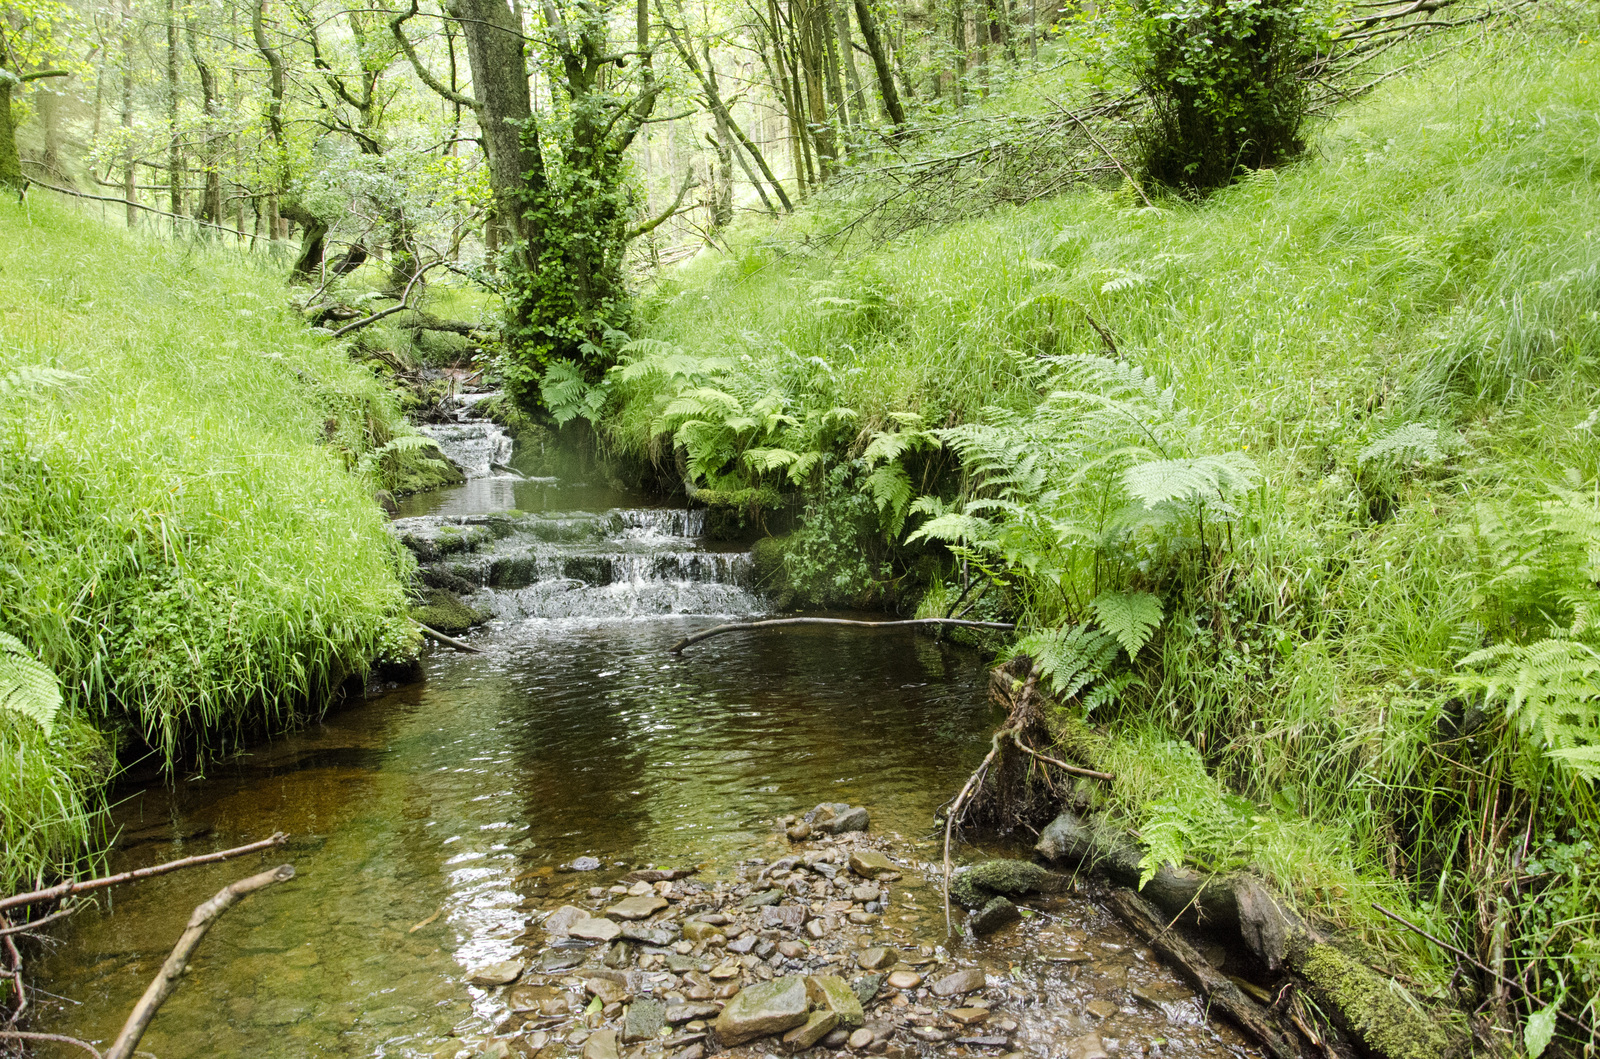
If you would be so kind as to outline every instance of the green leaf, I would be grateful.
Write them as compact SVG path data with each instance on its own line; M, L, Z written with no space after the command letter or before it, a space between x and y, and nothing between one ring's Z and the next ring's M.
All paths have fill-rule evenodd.
M39 724L47 735L52 734L55 717L63 704L58 677L50 668L39 662L21 641L7 633L0 633L0 710L9 711L28 718Z
M1151 593L1139 591L1105 592L1090 602L1101 628L1116 637L1132 660L1149 640L1164 618L1161 601Z
M1556 1013L1561 1000L1531 1015L1526 1022L1524 1029L1524 1043L1529 1059L1537 1059L1546 1049L1553 1038L1556 1020Z

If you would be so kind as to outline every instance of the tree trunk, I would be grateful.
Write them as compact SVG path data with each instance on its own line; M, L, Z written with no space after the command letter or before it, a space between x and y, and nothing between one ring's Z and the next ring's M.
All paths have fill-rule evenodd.
M804 78L804 89L809 131L818 156L819 180L826 183L833 176L837 155L834 127L828 117L828 109L825 97L827 77L826 43L832 36L826 24L821 0L797 0L792 6L797 53Z
M964 102L964 91L967 68L967 39L966 24L967 16L964 0L952 0L951 22L952 26L952 45L954 49L955 69L951 95L956 106L961 107Z
M13 88L20 84L20 78L0 68L0 187L19 191L25 186L16 141L11 99Z
M204 174L204 192L198 215L213 224L221 224L224 217L219 154L217 147L220 110L215 74L202 57L194 21L190 20L187 25L187 43L200 80L205 118L201 163Z
M179 79L179 33L176 0L167 0L166 17L166 34L167 38L166 61L169 148L168 153L168 175L170 212L175 215L173 222L175 229L178 223L175 216L183 214L183 167L179 129L180 84Z
M129 204L126 209L126 223L129 228L135 227L138 219L136 205L135 171L132 149L133 114L132 105L132 38L130 28L130 0L122 0L121 52L122 72L120 115L120 124L126 138L124 150L123 175L124 198Z
M855 59L850 24L850 0L828 0L828 5L832 13L840 51L841 61L849 90L849 110L855 124L867 125L867 110L863 85Z
M541 194L547 185L537 130L533 124L527 68L524 58L521 22L504 0L452 0L449 13L460 22L473 80L473 91L482 106L479 123L488 160L490 180L496 203L495 215L511 234L524 263L531 268L541 252L527 214L530 193Z
M857 19L866 47L872 59L884 108L892 124L898 128L905 126L906 118L894 81L894 77L885 47L875 18L867 0L854 0Z

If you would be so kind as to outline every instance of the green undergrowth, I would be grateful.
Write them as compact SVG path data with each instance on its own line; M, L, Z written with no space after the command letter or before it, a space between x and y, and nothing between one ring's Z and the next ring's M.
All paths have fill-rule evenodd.
M1376 901L1527 982L1537 998L1513 1006L1535 1049L1553 1003L1592 1018L1600 972L1599 815L1592 786L1600 772L1600 598L1600 392L1599 57L1594 6L1574 5L1490 34L1346 107L1316 130L1303 161L1255 174L1197 204L1089 189L876 246L817 242L825 216L755 228L658 283L642 312L650 331L600 389L570 392L572 413L601 419L610 442L713 490L769 488L807 516L793 539L767 548L762 570L787 585L839 577L841 594L892 582L899 597L923 591L923 613L1011 614L1067 708L1108 732L1119 749L1120 805L1154 857L1257 870L1395 969L1415 994L1476 1006L1474 973L1451 982L1455 959L1374 911ZM808 526L832 525L827 548L793 546Z
M409 561L387 535L373 493L429 454L377 377L283 309L282 271L267 262L201 244L133 235L36 197L25 206L0 204L0 629L19 639L62 680L63 712L49 735L15 712L0 713L0 815L6 829L0 887L71 870L77 857L93 849L93 814L114 757L151 753L170 768L323 709L350 678L363 676L376 659L404 657L413 649L401 579Z

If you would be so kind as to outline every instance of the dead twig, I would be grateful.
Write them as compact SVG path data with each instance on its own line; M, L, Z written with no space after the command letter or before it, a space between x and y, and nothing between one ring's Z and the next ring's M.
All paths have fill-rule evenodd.
M73 1045L86 1051L98 1059L104 1059L101 1052L92 1045L84 1041L68 1036L59 1034L10 1030L0 1030L0 1038L65 1043Z
M1012 740L1019 749L1036 758L1072 774L1088 777L1110 782L1115 780L1115 774L1094 770L1069 764L1059 759L1041 753L1031 748L1022 741L1020 733L1011 728L1010 735Z
M191 857L91 880L65 882L56 886L0 899L0 911L20 906L58 900L71 895L150 877L189 867L216 862L283 845L287 840L287 834L278 831L268 838L236 848Z
M991 749L978 768L968 779L947 813L943 847L943 902L948 937L954 934L950 903L951 863L951 845L953 828L966 802L990 765L999 753L1002 739L1008 729L1002 729L994 734Z
M773 627L799 625L825 625L876 628L903 628L948 626L1008 631L1016 627L1011 623L942 618L928 618L879 622L829 618L802 617L764 620L723 624L688 636L668 649L669 653L680 654L688 647L703 640L724 633Z
M451 637L418 622L418 627L424 637L463 652L482 654L482 650L460 640Z
M196 948L215 921L232 906L249 894L276 883L292 879L295 873L292 865L283 865L230 884L194 910L187 927L159 972L146 989L104 1059L129 1059L146 1029L161 1005L174 991Z
M0 929L0 936L7 936L32 931L48 923L65 918L77 911L78 906L75 905L62 909L36 920L16 925L6 926Z

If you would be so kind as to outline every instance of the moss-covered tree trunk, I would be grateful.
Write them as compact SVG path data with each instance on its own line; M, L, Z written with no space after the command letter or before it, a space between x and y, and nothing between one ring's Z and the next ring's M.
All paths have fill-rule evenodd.
M68 76L68 72L61 70L47 70L19 74L0 68L0 187L21 190L25 183L15 137L16 130L12 108L12 91L31 80Z

